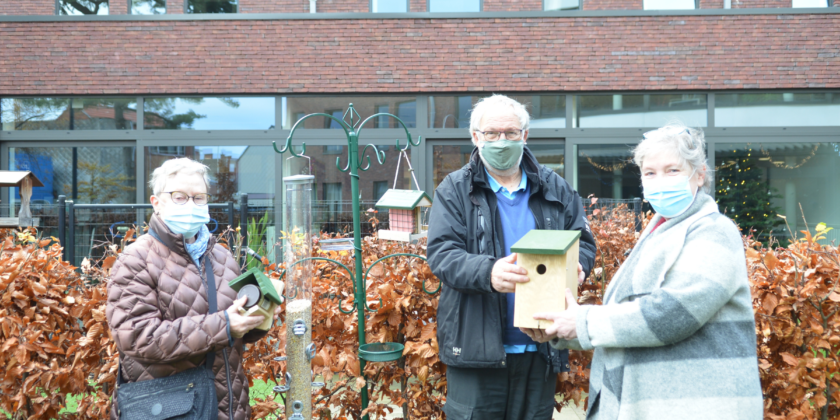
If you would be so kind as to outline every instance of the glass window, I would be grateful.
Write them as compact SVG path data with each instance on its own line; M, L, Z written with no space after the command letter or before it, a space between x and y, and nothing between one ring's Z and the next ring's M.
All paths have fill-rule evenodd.
M342 167L347 164L347 145L336 145L323 147L308 146L306 151L310 158L311 172L315 177L316 183L313 188L315 199L313 203L313 230L318 229L323 232L341 232L352 229L352 219L353 213L350 174L340 171L336 164L337 156ZM369 148L370 168L359 178L360 204L362 210L373 208L383 192L393 186L397 169L399 154L389 147L384 164L380 165ZM415 189L406 161L403 159L399 166L399 175L396 180L396 188L401 189ZM381 228L386 229L388 219L387 210L379 209L375 217L382 223ZM365 234L373 233L371 224L368 220L371 215L362 215L362 229ZM367 164L367 159L361 156L363 167ZM293 140L294 145L300 145L300 140ZM406 151L410 159L411 150ZM362 140L363 145L368 143Z
M642 197L640 172L638 168L632 161L631 150L636 144L611 144L607 145L576 145L577 153L577 189L581 197L592 195L601 199L630 199Z
M580 0L544 0L544 10L548 11L555 10L580 10Z
M804 230L803 215L812 233L817 223L824 223L835 229L828 233L829 242L840 238L840 214L836 210L840 204L840 190L836 181L840 176L840 143L752 143L720 144L716 145L715 162L715 196L721 210L739 224L745 234L752 228L760 238L766 238L771 232L774 237L789 238L789 232L784 220L776 215L784 215L792 232Z
M481 0L429 0L429 12L477 12L481 11Z
M156 98L152 97L144 99L144 129L188 129L211 130L224 130L245 129L264 130L274 128L275 120L275 97L202 97Z
M136 160L134 147L9 147L9 170L31 170L45 186L33 188L32 203L49 204L55 202L60 194L79 203L106 203L118 204L135 202L136 181L135 176L136 171L135 164ZM19 192L17 187L11 197L11 201L19 201Z
M209 190L213 202L220 203L238 200L238 193L248 193L251 205L266 206L273 205L274 193L275 153L271 146L167 146L163 147L145 147L146 196L153 194L147 183L152 172L167 160L178 157L187 157L202 162L210 168L211 184Z
M5 98L0 101L0 119L3 131L30 130L132 130L136 128L136 100L129 98Z
M792 0L792 8L821 8L828 7L828 0Z
M482 98L489 96L485 94L472 96L429 96L429 124L431 128L469 128L471 111L475 103ZM565 95L508 95L512 98L525 105L531 116L530 128L565 128L566 99Z
M109 15L109 0L59 0L59 15Z
M433 160L432 180L436 189L447 175L460 169L468 163L474 147L471 143L465 142L459 145L434 145L432 150ZM564 178L565 162L564 156L565 148L563 141L536 140L527 142L527 146L535 156L538 162L550 168Z
M301 118L306 115L316 113L326 113L342 121L350 102L363 120L372 115L382 112L388 113L398 116L410 128L416 128L416 97L379 97L287 97L282 100L282 112L283 118L282 125L284 129L290 129ZM311 129L320 128L341 129L340 124L334 120L319 116L308 119L298 128L304 128ZM402 128L393 118L385 117L377 117L368 122L364 128Z
M643 0L643 6L644 10L691 10L696 8L695 0Z
M131 14L136 15L157 15L166 13L166 0L132 0L131 5Z
M371 0L371 12L376 13L403 13L408 11L408 0Z
M738 94L716 94L715 101L715 125L719 127L750 127L773 126L840 126L840 92L823 92L821 93L760 93Z
M707 96L703 94L654 94L652 95L585 95L577 96L577 111L575 116L577 120L577 127L584 128L657 127L661 127L672 121L679 121L691 127L705 127L707 123Z
M188 0L187 7L187 13L237 13L238 0Z

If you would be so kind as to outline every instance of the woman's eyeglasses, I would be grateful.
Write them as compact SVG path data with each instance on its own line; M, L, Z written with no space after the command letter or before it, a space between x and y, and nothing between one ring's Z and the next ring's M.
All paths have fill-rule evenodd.
M208 204L209 200L209 195L205 193L201 193L191 196L183 192L175 191L170 192L164 192L164 194L170 194L172 202L178 205L182 205L186 204L191 198L195 204L199 206L203 206Z

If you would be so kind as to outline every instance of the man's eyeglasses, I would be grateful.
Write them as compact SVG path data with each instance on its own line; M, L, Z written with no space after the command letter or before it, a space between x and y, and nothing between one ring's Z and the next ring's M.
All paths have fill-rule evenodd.
M208 204L209 200L209 195L205 193L201 193L191 196L183 192L175 191L170 192L164 192L164 194L170 194L172 202L178 205L182 205L186 204L191 198L197 206L203 206Z
M487 141L495 141L499 139L503 135L506 140L520 140L524 131L525 130L507 130L503 132L497 131L481 131L477 130L477 132L481 133Z

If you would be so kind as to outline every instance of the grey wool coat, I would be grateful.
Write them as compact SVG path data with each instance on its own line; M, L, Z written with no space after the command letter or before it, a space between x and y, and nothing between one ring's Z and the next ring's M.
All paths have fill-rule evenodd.
M639 241L606 290L603 306L581 305L576 312L576 340L555 339L551 343L554 347L595 351L591 367L588 418L601 420L670 419L724 420L728 419L761 420L763 416L762 394L757 363L755 325L743 246L739 232L731 220L719 213L716 202L708 195L699 190L693 203L685 213L667 221L650 233L662 216L656 215L642 234Z

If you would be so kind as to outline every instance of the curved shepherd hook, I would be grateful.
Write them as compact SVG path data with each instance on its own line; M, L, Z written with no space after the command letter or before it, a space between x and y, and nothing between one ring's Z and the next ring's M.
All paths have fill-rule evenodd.
M313 261L317 260L328 261L337 264L348 272L349 278L353 280L353 273L347 266L340 262L332 259L321 257L312 257L299 260L285 268L282 271L278 280L282 280L287 270L301 263L308 261ZM341 313L348 314L354 312L353 310L345 311L342 307L341 302L341 298L339 298L338 308ZM283 299L293 298L297 295L297 291L295 291L295 295L290 297L283 295ZM353 294L355 297L355 282L352 282L353 288Z
M377 113L366 118L361 124L358 130L359 135L360 134L365 125L370 119L383 116L392 118L396 120L404 130L406 134L407 142L405 147L400 147L400 140L396 138L396 146L397 150L401 152L406 151L412 146L418 147L422 140L422 136L419 136L416 142L412 141L412 137L406 124L398 117L392 114L388 113Z
M293 135L300 125L306 120L310 118L319 116L331 119L337 122L345 132L347 136L349 136L351 127L348 127L347 123L334 117L334 116L324 113L316 113L312 114L309 114L298 120L292 128L282 149L278 149L275 141L271 142L276 153L282 154L288 151L295 157L302 157L306 152L306 147L305 143L301 143L301 150L300 154L296 153L291 146L291 143Z

